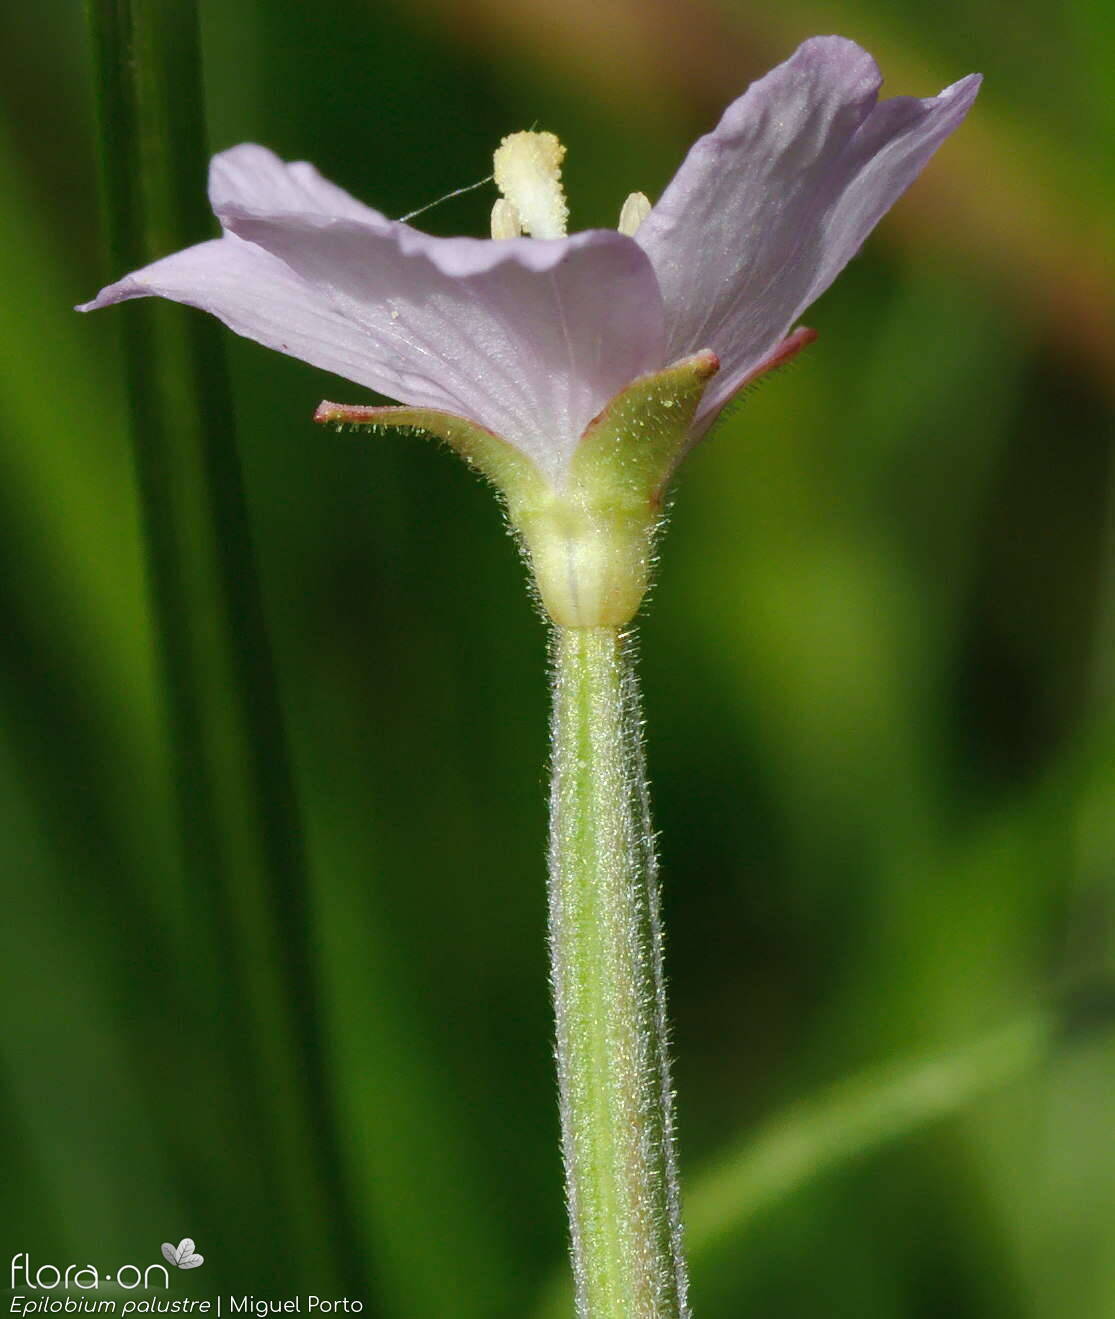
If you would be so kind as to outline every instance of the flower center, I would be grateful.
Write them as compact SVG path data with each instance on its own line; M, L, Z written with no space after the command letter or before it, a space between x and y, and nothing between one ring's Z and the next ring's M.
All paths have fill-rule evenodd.
M505 136L494 154L494 180L502 196L494 203L491 219L492 239L516 238L524 234L538 238L552 239L567 236L568 207L561 181L561 165L567 150L553 133L525 131ZM617 227L620 233L632 236L651 210L651 203L644 193L632 193L624 202Z

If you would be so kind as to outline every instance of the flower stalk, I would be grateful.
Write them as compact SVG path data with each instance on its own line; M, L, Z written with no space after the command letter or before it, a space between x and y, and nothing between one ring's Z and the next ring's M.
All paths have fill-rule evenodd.
M631 632L612 627L557 627L553 636L553 724L550 863L550 942L563 1151L578 1319L680 1319L687 1314L687 1280L682 1249L657 871L642 747L640 703Z

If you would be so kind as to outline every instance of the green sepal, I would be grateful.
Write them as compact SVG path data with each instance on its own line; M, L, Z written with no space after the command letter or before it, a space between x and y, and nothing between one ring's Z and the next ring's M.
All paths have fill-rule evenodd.
M364 430L375 433L396 429L403 429L436 439L448 445L470 466L482 474L507 499L512 491L531 492L536 498L548 483L530 459L496 433L467 419L445 411L405 406L378 406L346 405L324 401L317 408L313 418L317 423L334 426L338 430Z
M561 625L578 627L623 626L636 614L649 584L655 535L659 525L666 485L691 442L693 419L704 389L720 364L712 352L703 352L658 372L639 378L617 394L585 430L559 490L550 488L544 501L525 499L510 505L513 519L529 549L539 591L551 616Z
M368 407L321 403L314 420L343 429L408 429L444 441L491 482L503 496L511 522L521 536L530 557L541 599L555 622L570 627L622 626L634 616L646 592L665 487L691 442L693 420L704 389L720 365L714 353L703 352L636 380L616 395L586 429L560 482L551 481L528 457L496 433L456 415L433 409L406 407Z
M660 508L666 486L690 445L693 419L707 384L719 368L719 359L709 350L682 360L659 372L640 377L616 395L587 427L570 463L569 479L597 499L632 507L650 504Z

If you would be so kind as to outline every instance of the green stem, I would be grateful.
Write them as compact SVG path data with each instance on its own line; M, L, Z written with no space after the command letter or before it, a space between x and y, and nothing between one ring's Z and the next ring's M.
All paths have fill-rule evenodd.
M658 888L641 738L640 702L629 636L613 628L556 628L553 651L554 696L550 874L550 935L563 1146L578 1316L582 1319L680 1319L688 1313L674 1140Z

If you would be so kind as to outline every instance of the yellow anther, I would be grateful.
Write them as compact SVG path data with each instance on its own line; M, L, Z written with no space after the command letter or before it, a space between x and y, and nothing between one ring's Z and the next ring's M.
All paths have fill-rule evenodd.
M518 214L513 204L505 198L501 197L493 205L491 216L491 238L496 239L506 239L519 237L523 233Z
M618 225L618 230L622 235L633 236L652 209L651 204L647 196L640 192L634 192L627 197L621 209Z
M565 237L568 209L561 181L561 164L566 150L554 134L546 132L520 132L505 136L494 154L494 176L497 187L516 212L522 232L537 238L558 238Z

